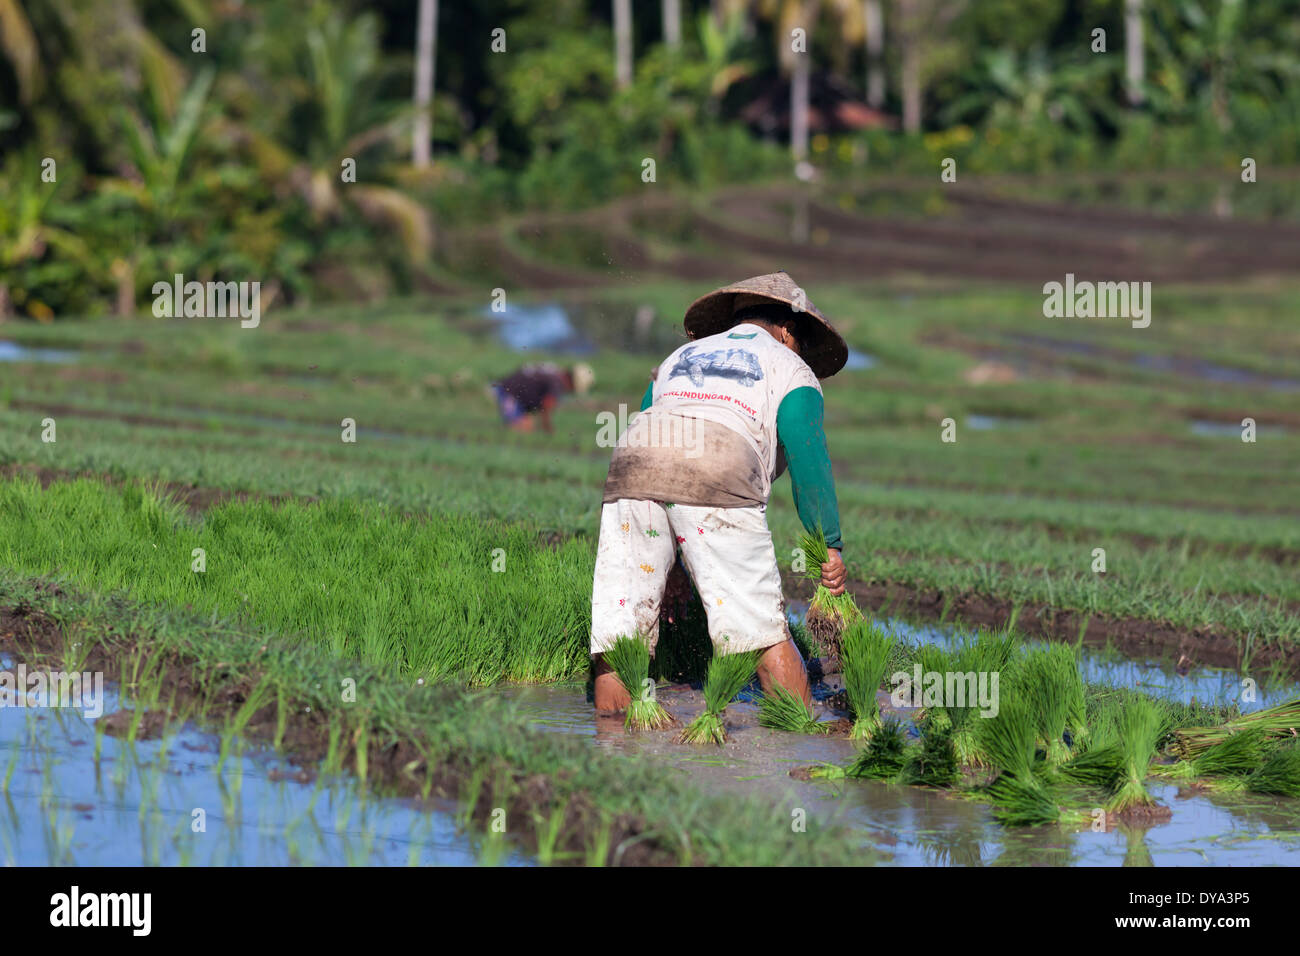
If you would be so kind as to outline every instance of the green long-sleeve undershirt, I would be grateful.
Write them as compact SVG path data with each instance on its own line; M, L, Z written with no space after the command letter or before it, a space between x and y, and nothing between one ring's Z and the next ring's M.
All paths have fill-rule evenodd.
M802 526L812 533L820 526L829 548L842 549L841 531L834 481L824 431L824 408L822 395L817 389L806 386L791 390L778 407L777 422L777 438L784 452L791 480L794 501Z
M810 533L822 528L829 548L843 549L836 493L824 431L824 407L822 395L817 389L806 386L792 390L786 395L778 409L777 420L777 438L784 452L791 479L794 501L801 523ZM653 403L653 382L647 388L641 404L642 412Z

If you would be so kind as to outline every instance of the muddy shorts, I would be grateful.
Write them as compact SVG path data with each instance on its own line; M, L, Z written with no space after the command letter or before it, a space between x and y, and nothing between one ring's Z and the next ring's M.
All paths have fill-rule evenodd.
M639 634L648 640L653 651L658 639L659 613L667 577L678 549L707 611L710 638L718 655L767 648L788 638L779 571L763 506L709 507L629 499L603 504L593 589L591 645L592 654L607 651L619 636Z

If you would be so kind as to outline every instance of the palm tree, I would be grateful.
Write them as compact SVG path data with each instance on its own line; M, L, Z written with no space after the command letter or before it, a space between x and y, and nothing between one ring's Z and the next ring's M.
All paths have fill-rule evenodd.
M920 132L922 123L922 107L925 76L924 48L926 39L942 32L964 9L966 0L895 0L892 33L898 38L901 54L901 89L904 131L913 134Z
M1144 100L1143 87L1145 76L1142 7L1142 0L1125 0L1125 70L1127 98L1131 106L1140 105Z
M884 44L884 29L882 4L881 0L863 0L863 16L865 31L867 62L867 103L875 109L883 108L885 99Z
M417 40L414 97L415 111L412 157L413 165L420 169L427 168L430 162L431 131L431 108L435 73L438 0L420 0L417 24Z
M615 39L616 80L619 88L626 88L631 84L633 72L632 55L632 33L631 0L613 0L613 28Z
M0 50L12 65L17 81L19 98L24 104L31 101L39 84L40 49L34 32L21 4L16 0L0 0Z
M675 50L681 46L681 0L662 0L663 33L665 45L670 49Z

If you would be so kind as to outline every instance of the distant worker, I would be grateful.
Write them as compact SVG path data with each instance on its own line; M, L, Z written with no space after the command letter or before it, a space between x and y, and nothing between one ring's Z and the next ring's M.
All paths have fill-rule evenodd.
M685 311L685 331L692 340L661 362L635 419L627 427L611 457L604 492L592 598L591 650L595 669L595 706L598 711L624 710L631 700L603 655L620 636L642 635L654 653L666 581L677 548L705 607L715 655L762 650L757 674L766 693L778 684L811 703L805 664L790 635L784 614L781 578L765 513L773 482L789 466L796 509L804 529L824 531L830 558L821 568L821 582L835 594L843 593L846 579L835 490L823 427L823 398L819 380L835 375L847 362L847 344L784 271L728 285L697 300Z
M550 434L554 431L551 414L562 396L572 393L585 394L594 382L594 372L588 364L580 363L566 369L554 364L547 363L523 366L503 380L493 383L492 388L503 422L511 429L522 432L534 431L535 416L540 417L543 430Z

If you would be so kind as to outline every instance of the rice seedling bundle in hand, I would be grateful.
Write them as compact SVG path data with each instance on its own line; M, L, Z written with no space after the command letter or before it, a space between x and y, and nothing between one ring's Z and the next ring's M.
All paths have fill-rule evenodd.
M987 788L995 819L1007 826L1028 826L1055 823L1059 818L1060 810L1048 786L1036 771L1036 735L1034 714L1028 703L1019 697L1002 701L997 715L980 721L976 726L980 744L990 763L997 771L997 775Z
M841 652L841 668L847 699L855 721L849 737L859 739L869 738L880 722L876 693L884 679L894 641L876 622L861 620L850 625L843 636Z
M1238 730L1248 728L1258 728L1270 739L1280 739L1293 738L1300 734L1300 698L1272 707L1239 717L1215 727L1185 727L1174 730L1175 748L1183 758L1191 758L1213 745L1220 743Z
M654 697L654 684L649 680L650 656L648 644L639 636L630 637L624 636L617 639L611 649L605 653L605 659L617 675L631 699L626 711L625 726L631 730L661 729L670 725L674 722L671 716Z
M821 734L830 732L830 725L817 721L813 712L800 696L777 684L771 694L764 694L761 700L758 720L761 726L793 733Z
M1144 782L1165 726L1164 718L1154 702L1144 698L1136 697L1126 703L1118 719L1119 746L1122 752L1121 772L1106 810L1116 813L1123 813L1160 806L1147 789Z
M721 716L726 706L752 677L757 666L759 652L747 652L729 655L715 655L710 662L703 686L706 708L684 731L679 739L686 743L723 743L726 738Z
M847 590L839 595L834 595L821 583L822 565L829 561L829 550L822 529L814 533L806 531L801 538L801 545L806 561L806 574L809 579L818 582L805 619L805 625L814 638L825 646L838 649L840 635L848 624L861 619L862 615L851 594Z

